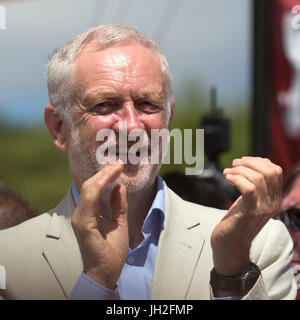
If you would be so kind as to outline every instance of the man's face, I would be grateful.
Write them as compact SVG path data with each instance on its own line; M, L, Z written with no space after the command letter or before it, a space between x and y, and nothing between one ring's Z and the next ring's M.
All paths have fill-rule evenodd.
M165 118L166 106L163 95L163 80L158 58L149 50L138 44L132 44L108 48L98 52L92 44L77 56L75 71L79 79L80 93L80 101L72 109L72 123L71 138L68 145L68 150L71 167L74 175L75 182L78 188L87 179L96 173L101 167L96 160L96 151L100 144L96 139L97 132L102 129L110 129L115 132L117 139L120 128L120 124L126 121L128 133L135 129L141 129L145 131L150 139L151 129L160 129L168 126ZM123 183L127 186L128 192L133 192L145 186L150 180L154 178L159 169L159 165L144 164L132 165L127 163L117 183Z

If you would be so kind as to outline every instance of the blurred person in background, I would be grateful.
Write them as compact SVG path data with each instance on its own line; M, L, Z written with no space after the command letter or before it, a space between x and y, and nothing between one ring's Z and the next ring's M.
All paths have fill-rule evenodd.
M18 194L11 190L2 183L0 181L0 230L12 227L19 224L24 221L36 216L34 210L30 207L28 203L23 200Z
M287 228L292 238L294 245L292 263L294 274L297 281L297 285L298 291L297 296L297 300L300 300L300 160L288 171L284 179L283 188L283 197L281 207L281 212L279 218L283 221Z
M115 25L102 25L83 32L67 43L56 49L50 57L48 65L48 89L50 102L45 109L45 122L56 147L62 151L67 152L74 181L66 196L56 208L18 226L0 232L0 264L6 268L8 274L6 288L0 293L4 299L92 299L105 300L166 299L170 300L197 299L295 299L296 288L290 264L292 253L292 241L283 223L270 219L278 212L281 200L282 169L267 159L256 157L244 157L234 160L231 168L226 168L223 173L227 181L239 189L241 195L227 211L206 207L183 200L169 188L158 174L161 163L152 163L148 153L148 162L106 164L99 160L97 149L110 140L99 143L98 133L108 128L119 136L124 120L127 124L128 135L136 129L141 129L150 137L152 130L170 129L175 105L173 95L171 74L165 57L156 43L132 28ZM115 140L110 145L117 149L118 158L123 154L128 158L128 150L120 148L120 143ZM153 146L147 143L144 147L148 149Z

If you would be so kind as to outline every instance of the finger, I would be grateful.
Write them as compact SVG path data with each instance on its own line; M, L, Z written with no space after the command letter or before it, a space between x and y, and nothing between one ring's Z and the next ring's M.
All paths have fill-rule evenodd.
M90 184L92 185L96 180L99 183L103 182L105 184L104 189L108 183L114 181L118 176L118 171L124 166L122 160L120 160L115 164L107 164L103 166L103 168L94 175L83 184ZM108 180L104 178L107 177L109 180L111 177L111 181L106 181Z
M270 162L265 159L260 157L256 157L244 156L245 157L235 159L233 160L232 165L235 166L242 165L250 168L254 170L259 171L263 169L270 168Z
M266 158L254 157L250 157L245 157L239 158L233 160L232 164L234 167L240 165L242 165L248 167L252 169L260 172L260 170L265 170L274 174L281 177L282 175L282 168L279 166L273 163L268 159Z
M114 181L121 173L123 169L123 164L119 163L112 165L108 165L106 166L89 179L85 181L82 185L80 192L80 195L85 196L89 195L88 196L92 198L97 197L100 192L110 183Z
M111 195L110 203L111 217L113 221L120 222L125 221L127 225L127 210L128 206L126 192L126 187L123 185L118 185L113 188Z
M112 182L119 177L123 169L123 163L119 163L114 165L109 165L104 168L98 172L91 178L84 182L81 188L80 195L77 207L79 208L76 211L80 213L81 218L89 218L99 214L99 200L101 193L105 188L108 184Z
M243 157L240 159L235 159L232 163L234 167L239 166L245 166L254 170L264 175L269 195L272 199L277 198L280 193L281 195L282 177L282 169L278 166L274 164L269 160L258 157Z
M255 185L257 190L260 194L263 197L269 194L268 193L266 182L263 174L247 167L241 166L237 166L233 168L225 168L223 172L225 176L228 174L236 175L240 175L244 177L249 181Z
M256 190L255 185L243 176L242 175L238 175L226 174L225 179L226 177L226 180L237 188L246 199L252 200L256 198Z
M278 181L280 188L280 190L282 190L283 178L283 170L280 166L275 164L268 159L269 158L264 158L270 166L273 165L278 177Z

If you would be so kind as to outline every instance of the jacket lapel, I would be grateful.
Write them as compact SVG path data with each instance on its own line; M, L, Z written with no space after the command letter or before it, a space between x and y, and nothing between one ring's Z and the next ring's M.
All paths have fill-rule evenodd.
M52 218L46 234L43 252L45 258L61 287L66 297L69 296L77 281L83 269L82 259L75 235L72 228L70 220L75 207L71 192L70 190L67 195L57 207L50 212L52 214Z
M182 199L175 194L165 185L165 221L163 229L160 236L154 272L151 295L151 299L170 299L181 300L186 299L187 293L195 271L204 243L204 238L201 233L200 222L199 216L194 216L191 212L187 212L187 210Z

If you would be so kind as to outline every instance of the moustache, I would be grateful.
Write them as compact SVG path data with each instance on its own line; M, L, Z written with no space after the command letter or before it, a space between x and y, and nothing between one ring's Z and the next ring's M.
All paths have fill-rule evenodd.
M129 135L126 133L119 132L118 140L114 132L110 132L106 136L104 141L98 147L96 156L99 164L110 163L115 163L119 157L125 164L129 162L129 163L133 164L144 163L148 163L148 157L151 152L151 145L149 142L149 138L144 130L136 130L134 135Z

